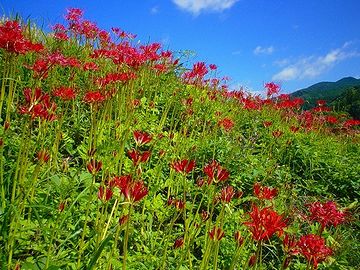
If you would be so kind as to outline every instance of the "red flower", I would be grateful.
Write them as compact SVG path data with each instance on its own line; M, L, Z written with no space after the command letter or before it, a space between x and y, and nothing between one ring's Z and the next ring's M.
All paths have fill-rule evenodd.
M307 205L308 208L311 214L310 215L310 220L319 222L321 224L322 230L326 227L333 225L335 227L345 221L346 215L344 212L338 210L336 204L332 201L325 202L327 203L316 202Z
M267 96L269 97L275 94L278 94L280 90L280 86L274 83L275 82L271 82L269 83L265 83L265 87L267 90Z
M287 234L286 234L284 238L282 243L283 247L285 253L291 255L296 255L300 252L299 251L297 247L297 242L295 236L291 236Z
M195 160L191 160L183 159L185 160L173 161L171 164L171 168L175 170L177 172L184 173L182 174L187 174L191 172L194 169L195 165Z
M339 121L338 120L336 117L328 115L327 117L326 115L326 121L331 124L335 124Z
M30 115L32 119L38 117L47 120L52 121L56 119L55 111L57 106L54 102L51 102L50 97L47 93L43 93L41 89L37 88L33 90L29 88L25 88L23 92L25 99L25 105L20 107L20 114L26 114Z
M74 89L73 89L69 87L60 87L56 89L55 89L53 93L53 96L59 97L63 100L65 101L67 100L71 100L75 99L76 95Z
M265 128L266 128L272 125L272 122L270 121L264 121L263 124Z
M225 118L221 120L218 123L219 126L224 128L227 132L231 130L234 126L234 124L233 120L232 120L229 118Z
M89 70L94 71L98 70L99 68L97 64L93 62L87 62L89 63L85 63L83 66L83 70L85 71Z
M100 161L96 161L95 159L91 159L89 163L87 164L87 168L90 173L94 175L98 173L101 170L102 166L102 162Z
M236 231L234 234L234 238L236 243L238 246L242 246L242 243L243 245L245 239L244 238L243 236L242 238L240 231Z
M321 107L325 105L326 105L326 101L324 100L317 100L316 102L319 107Z
M204 222L209 219L210 215L208 211L204 210L202 210L202 212L200 214L202 221L204 221Z
M126 224L128 222L129 216L130 215L123 215L123 216L119 218L119 224L122 225Z
M128 182L126 186L121 189L121 191L124 196L127 200L132 202L134 203L139 201L143 198L148 194L148 190L147 188L142 181L137 181L135 182Z
M43 164L47 162L50 158L50 154L45 150L40 150L37 154L37 158L41 165L42 164Z
M81 9L77 8L69 8L67 11L67 15L65 16L66 20L75 21L81 20L80 19L83 15L83 11Z
M31 51L38 52L44 49L43 44L37 44L33 43L25 38L22 31L20 24L15 20L10 21L6 21L0 25L0 47L11 53L22 54L26 54L24 53Z
M277 233L281 234L286 226L286 221L284 220L282 215L280 215L269 207L264 208L260 209L255 205L253 205L252 210L249 214L252 219L248 222L243 223L250 228L249 229L252 234L254 240L259 241L264 240L268 240L273 234Z
M83 101L87 103L94 103L101 102L105 100L105 97L98 91L90 91L85 94L83 98Z
M213 182L213 181L216 183L221 182L227 180L229 176L229 172L220 165L217 161L213 160L213 161L205 166L203 170L205 174L209 177L209 184Z
M134 139L137 145L140 146L149 143L152 139L152 138L149 134L145 132L139 131L138 132L137 130L133 132Z
M278 138L283 135L283 132L278 130L272 132L273 137Z
M210 64L209 67L210 70L216 70L217 68L218 67L214 64Z
M209 232L210 239L214 240L215 241L219 241L223 238L225 234L223 230L219 227L216 227L216 226L210 231Z
M181 237L177 239L176 239L173 246L174 249L183 247L184 243L184 239L185 238Z
M229 203L235 194L234 188L231 186L226 186L228 187L224 187L221 191L221 193L220 197L221 201L225 203Z
M253 188L254 194L257 198L262 199L270 200L274 198L276 196L278 192L276 188L272 188L265 186L261 186L260 183L255 183Z
M148 151L141 152L134 149L132 149L128 151L128 154L132 161L134 166L138 166L140 163L144 163L148 161L150 157L151 153L152 152Z
M312 234L308 234L310 235L305 235L300 238L297 245L299 249L299 251L306 259L308 261L313 264L314 268L317 269L318 263L324 261L328 256L332 255L332 251L331 248L327 247L325 244L325 240L319 236Z
M100 186L99 189L98 193L98 197L100 200L109 201L111 198L113 194L113 192L111 188L107 187Z

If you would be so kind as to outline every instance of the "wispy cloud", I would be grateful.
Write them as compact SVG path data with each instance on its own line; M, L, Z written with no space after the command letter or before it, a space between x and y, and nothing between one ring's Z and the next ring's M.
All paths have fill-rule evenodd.
M273 53L274 51L274 47L272 46L267 47L257 46L253 51L254 54L257 55L264 54L269 55Z
M192 13L195 15L197 15L204 11L220 12L227 9L231 8L238 0L172 0L177 6L184 10Z
M313 56L305 57L301 58L294 62L287 65L280 71L274 75L273 75L272 79L276 81L285 81L301 79L313 78L318 76L322 74L332 68L337 64L347 59L356 57L360 57L360 52L353 50L349 48L352 43L348 42L341 47L330 51L324 55L320 56Z
M151 14L154 15L158 13L159 13L159 7L157 6L155 6L151 8L150 11Z

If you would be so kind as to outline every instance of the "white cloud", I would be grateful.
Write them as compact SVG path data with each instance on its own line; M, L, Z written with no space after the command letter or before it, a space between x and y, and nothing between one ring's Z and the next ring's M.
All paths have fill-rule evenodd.
M269 55L273 53L274 52L274 48L273 46L267 47L257 46L253 51L254 54L256 55L265 54Z
M337 64L349 58L358 57L360 56L360 52L356 51L352 51L348 49L350 43L346 42L342 47L330 51L326 54L322 56L314 56L304 57L299 59L293 63L287 65L279 72L272 77L273 80L278 81L285 81L289 80L302 79L313 78L318 76L327 71L333 67Z
M178 7L194 14L197 15L203 11L207 11L220 12L227 9L231 8L238 0L172 0Z
M159 13L159 8L156 6L155 6L150 9L150 13L154 15L158 13Z

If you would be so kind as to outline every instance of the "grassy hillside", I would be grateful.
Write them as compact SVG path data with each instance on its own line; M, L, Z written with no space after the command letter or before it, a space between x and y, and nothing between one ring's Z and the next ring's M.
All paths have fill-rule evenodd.
M328 103L333 101L340 96L354 87L360 87L360 79L356 79L352 77L347 77L342 79L335 82L321 82L313 85L307 88L299 90L291 94L290 96L303 98L306 102L304 104L303 109L310 109L316 106L316 100L324 100Z
M307 112L301 109L303 99L278 94L279 86L272 82L266 83L267 98L261 98L239 90L230 90L224 79L216 77L216 65L199 62L184 68L183 60L157 43L142 44L136 41L133 35L116 28L109 32L84 19L81 9L69 9L64 24L55 25L52 33L45 34L28 24L9 19L0 23L0 269L262 269L359 269L360 228L358 199L360 195L360 150L359 121L327 111L324 106Z

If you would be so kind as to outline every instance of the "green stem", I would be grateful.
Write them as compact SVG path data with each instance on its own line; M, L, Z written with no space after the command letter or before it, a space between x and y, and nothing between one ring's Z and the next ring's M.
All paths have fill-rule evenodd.
M127 256L128 241L129 237L129 232L131 217L132 205L130 202L129 207L129 214L128 212L129 217L126 226L125 235L123 247L123 262L122 269L125 270L126 270Z

